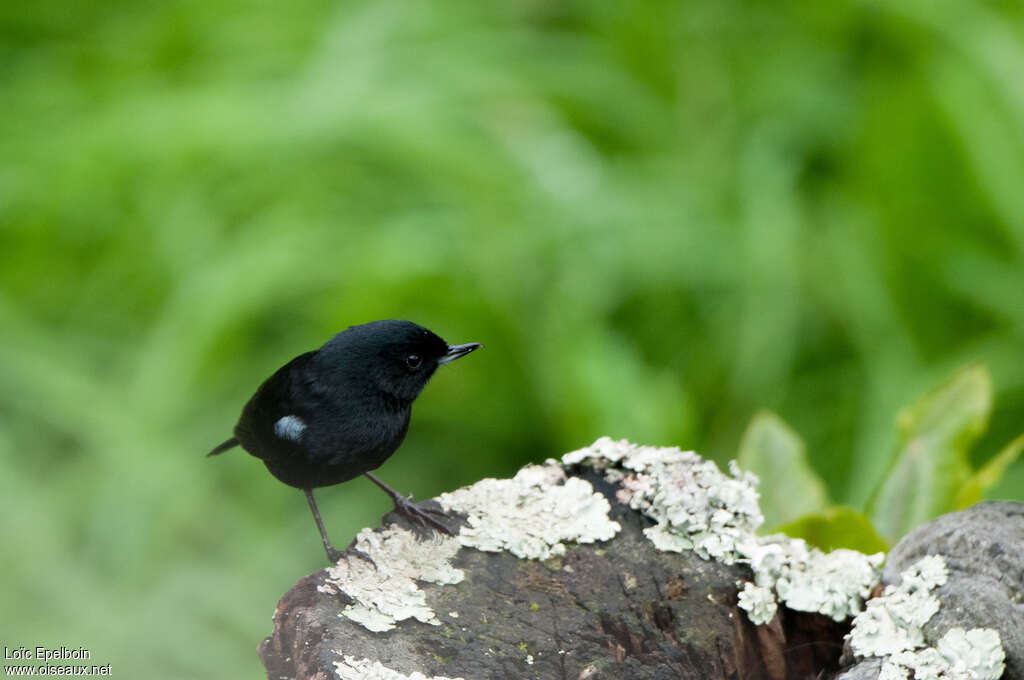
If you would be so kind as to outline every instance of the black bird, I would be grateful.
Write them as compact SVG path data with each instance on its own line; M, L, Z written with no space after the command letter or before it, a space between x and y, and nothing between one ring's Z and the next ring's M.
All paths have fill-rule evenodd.
M429 514L431 510L421 508L370 474L395 452L406 436L413 402L438 367L466 355L482 346L479 342L451 346L429 330L408 320L384 320L353 326L335 335L318 350L298 355L266 380L244 407L232 437L212 450L207 456L217 455L238 445L264 462L269 471L284 483L304 491L331 563L344 555L330 544L312 492L314 488L339 484L364 474L393 498L395 510L422 526L430 525L448 533L448 529Z

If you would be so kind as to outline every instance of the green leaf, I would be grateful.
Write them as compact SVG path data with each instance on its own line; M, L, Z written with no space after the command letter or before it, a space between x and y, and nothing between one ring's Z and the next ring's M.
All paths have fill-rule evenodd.
M757 475L760 479L759 489L761 510L769 527L785 523L804 515L822 510L829 504L824 484L808 463L804 443L797 433L775 414L768 412L760 412L753 418L742 439L738 459L740 467Z
M990 374L983 365L975 364L960 370L950 379L901 412L899 416L900 443L892 466L869 504L868 513L879 532L890 541L894 541L916 526L941 514L955 509L954 501L972 473L967 457L967 450L985 430L992 407L992 386Z
M887 551L889 546L885 540L878 535L867 516L861 512L847 507L832 507L822 512L806 515L790 523L777 527L777 531L796 538L802 538L811 544L827 552L840 548L854 549L867 554Z
M956 509L962 509L968 507L979 501L986 490L1000 481L1008 468L1017 460L1024 449L1024 433L1012 441L977 471L961 488L954 501Z

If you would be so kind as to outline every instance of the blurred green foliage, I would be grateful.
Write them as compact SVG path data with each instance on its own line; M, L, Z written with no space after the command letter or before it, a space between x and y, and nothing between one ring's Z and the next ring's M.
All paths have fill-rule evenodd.
M302 495L275 482L257 462L239 451L213 461L201 456L226 436L245 399L270 371L350 324L385 317L413 318L451 341L483 341L487 349L441 373L419 401L407 444L380 472L390 484L423 497L609 436L692 447L720 461L734 456L753 413L770 408L806 440L810 464L835 502L862 508L882 478L900 441L893 414L964 364L980 359L991 369L995 397L989 430L971 450L975 469L1024 429L1024 103L1024 11L1016 2L785 2L351 3L71 2L3 4L0 8L0 458L2 644L86 646L119 677L181 678L261 677L254 645L268 632L275 599L324 559ZM388 509L381 492L357 481L319 494L329 530L338 544ZM1024 499L1024 470L1018 462L988 495Z
M758 478L759 505L765 517L765 530L794 520L802 516L823 511L829 504L828 496L820 476L811 468L803 440L775 414L768 412L760 412L754 416L740 443L737 461L742 469L754 473Z
M941 386L899 413L899 428L898 451L883 481L870 500L868 510L875 525L883 536L893 542L914 527L944 513L957 509L955 501L976 471L972 470L969 457L970 449L984 432L993 407L991 378L983 366L971 366L959 372Z
M830 502L821 479L811 466L803 440L776 415L764 411L756 414L742 439L737 460L742 468L759 476L759 504L766 520L762 532L799 536L824 549L850 548L870 553L885 549L912 529L940 515L964 508L980 500L985 492L999 484L1024 450L1024 434L1016 438L978 469L971 467L970 449L986 429L993 410L992 379L985 366L976 364L963 368L899 413L899 443L886 472L863 510L840 506Z

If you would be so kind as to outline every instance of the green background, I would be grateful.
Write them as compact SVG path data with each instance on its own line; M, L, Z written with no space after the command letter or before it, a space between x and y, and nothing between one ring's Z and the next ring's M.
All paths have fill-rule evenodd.
M170 0L163 2L7 2L0 7L0 336L0 645L85 646L120 678L261 678L255 650L281 594L326 561L302 494L276 482L256 460L238 451L207 461L205 451L227 437L244 401L273 369L349 325L387 316L416 320L453 342L482 341L486 349L441 371L419 400L406 444L379 472L392 486L423 498L588 444L602 434L694 449L721 462L731 458L756 411L772 409L805 439L811 464L835 501L861 506L876 488L897 446L896 412L970 361L982 360L994 376L995 406L987 433L972 451L977 465L1024 429L1024 9L1016 2L563 2L260 2ZM364 479L320 492L320 506L336 545L389 509L387 498ZM987 496L1024 499L1024 467L1019 461Z

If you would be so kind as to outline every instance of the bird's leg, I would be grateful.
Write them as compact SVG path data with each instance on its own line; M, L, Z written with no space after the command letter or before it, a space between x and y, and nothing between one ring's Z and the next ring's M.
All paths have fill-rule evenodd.
M329 561L335 563L343 556L342 552L335 549L330 542L323 523L311 489L304 489L305 494L323 542Z
M328 558L331 563L336 563L347 554L352 554L368 561L376 568L376 564L373 561L366 553L351 547L349 549L341 551L335 549L330 542L313 496L312 489L304 489L306 497L320 533Z
M423 527L429 526L448 535L452 535L452 531L434 517L447 517L446 513L429 508L422 508L384 483L371 473L366 471L365 475L388 494L393 500L395 507L395 511L409 519L413 523Z

